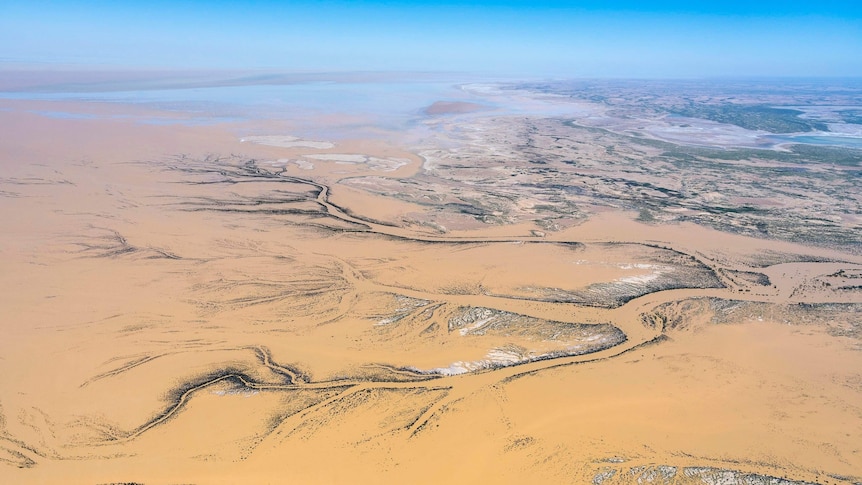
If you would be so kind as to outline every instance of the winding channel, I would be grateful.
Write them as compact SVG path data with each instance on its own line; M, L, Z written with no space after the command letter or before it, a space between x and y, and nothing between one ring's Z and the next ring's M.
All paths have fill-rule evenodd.
M672 289L653 292L634 298L615 308L588 308L589 312L611 322L625 334L625 340L613 347L580 355L560 356L451 376L424 374L381 364L370 364L402 376L404 381L378 381L359 379L313 382L299 371L275 362L267 349L262 346L244 349L252 351L260 364L283 378L283 382L269 382L256 380L241 372L228 370L216 372L208 378L187 385L186 389L174 397L168 406L150 420L122 436L115 436L100 443L106 445L131 441L177 415L194 394L214 385L227 382L249 390L332 390L335 394L286 417L270 431L265 440L278 442L308 418L353 393L375 389L420 389L445 392L445 396L432 402L405 430L410 437L421 431L432 418L445 410L447 406L482 389L549 369L608 360L662 339L662 329L648 327L641 322L640 315L661 304L691 298L709 297L771 303L787 301L780 296L786 291L781 288L769 295L739 292L739 284L723 278L713 262L671 247L661 247L693 258L711 270L723 284L724 288L706 289ZM415 234L395 226L390 226L352 215L329 200L330 186L312 180L263 170L253 164L245 164L235 176L306 185L316 189L315 201L324 208L328 216L364 228L356 232L366 232L409 241L428 243L504 243L522 242L553 244L576 244L578 242L540 239L536 236L516 236L499 238L467 237L441 237ZM345 261L340 260L344 276L357 291L374 291L387 292L432 301L486 306L497 309L505 308L509 298L485 295L444 295L388 286L365 279ZM585 308L569 303L531 301L531 317L558 310L562 304L576 317ZM90 381L112 376L167 354L135 360L118 369L93 377ZM642 242L626 243L651 246Z

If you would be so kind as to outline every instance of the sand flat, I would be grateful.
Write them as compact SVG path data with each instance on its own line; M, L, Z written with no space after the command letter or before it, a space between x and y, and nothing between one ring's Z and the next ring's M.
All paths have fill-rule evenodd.
M855 483L862 468L862 321L861 258L851 245L826 247L729 231L727 225L651 219L582 188L564 189L528 159L503 163L487 156L467 165L464 153L506 153L507 142L469 139L454 148L400 146L393 140L300 140L286 134L271 143L243 143L236 127L151 125L108 118L60 118L41 115L14 101L4 112L0 186L0 309L0 478L11 483L108 483L365 482L457 483L542 481L558 483L632 483L662 474L664 483L710 483L699 478L711 473L780 477L816 483ZM525 128L508 119L497 135L518 140ZM375 160L404 162L382 174ZM488 120L475 120L462 129L486 130ZM652 186L637 185L657 199L666 196ZM617 170L610 163L583 176ZM621 194L632 184L601 187ZM306 157L313 164L274 163Z

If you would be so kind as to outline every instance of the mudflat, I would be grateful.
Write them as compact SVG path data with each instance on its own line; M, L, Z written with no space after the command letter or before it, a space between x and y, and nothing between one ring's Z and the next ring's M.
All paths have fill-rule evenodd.
M695 144L667 126L688 124L658 116L640 130L614 108L572 98L567 118L546 107L560 102L546 88L504 86L479 100L431 103L413 133L356 137L343 128L308 135L266 118L199 124L155 105L66 100L0 99L0 215L0 478L7 483L485 483L862 483L862 261L857 152L819 147L826 152ZM508 99L547 110L527 116L475 110ZM751 129L725 123L715 133Z

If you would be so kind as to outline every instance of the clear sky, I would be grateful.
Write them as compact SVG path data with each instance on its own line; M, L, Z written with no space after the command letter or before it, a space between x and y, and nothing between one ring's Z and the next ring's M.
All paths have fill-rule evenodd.
M490 0L470 1L254 1L38 1L1 0L0 5L0 67L28 65L75 65L106 68L245 68L312 71L383 70L406 71L457 71L534 76L648 77L757 76L862 76L862 1L811 0L806 2L759 0L720 2L677 1L637 2Z

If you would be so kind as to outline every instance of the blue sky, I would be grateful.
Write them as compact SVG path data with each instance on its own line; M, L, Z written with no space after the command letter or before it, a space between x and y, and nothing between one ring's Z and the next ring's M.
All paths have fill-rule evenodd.
M524 76L655 77L768 76L862 76L862 1L760 1L709 3L689 1L640 2L558 1L340 1L249 2L157 1L135 3L98 1L29 1L5 0L0 3L0 66L55 65L112 68L241 68L312 71L385 70L402 71L453 71Z

